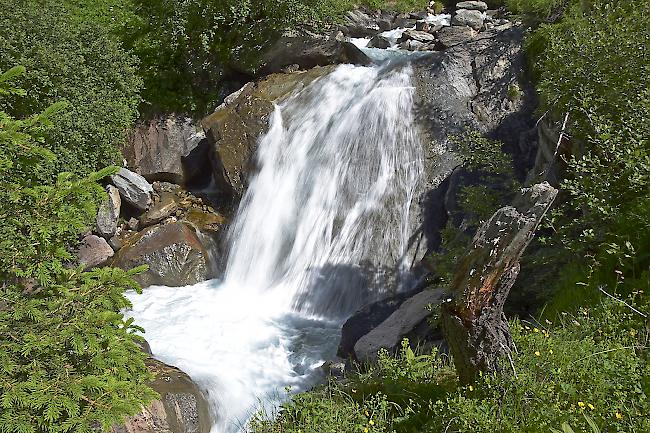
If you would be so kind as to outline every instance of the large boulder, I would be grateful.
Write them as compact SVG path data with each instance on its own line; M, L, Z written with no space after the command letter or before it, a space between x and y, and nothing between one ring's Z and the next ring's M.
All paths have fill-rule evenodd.
M88 269L96 267L106 263L114 255L114 251L104 238L94 235L89 235L84 238L81 243L78 250L78 261Z
M169 181L183 186L186 179L183 161L197 146L205 136L202 130L196 126L190 118L177 115L170 115L151 119L138 124L130 134L127 142L122 151L130 168L150 181Z
M267 74L282 72L289 67L305 70L318 66L323 66L347 63L365 65L372 63L371 59L352 43L335 39L328 39L307 34L289 34L281 37L264 55L262 63L262 73Z
M160 395L160 399L153 401L137 415L128 418L123 425L113 426L109 433L209 433L211 428L211 418L208 404L203 393L187 374L176 368L165 364L154 359L148 359L147 364L156 379L149 385Z
M144 177L125 168L121 168L116 174L111 176L111 181L118 190L124 200L139 210L144 211L148 209L152 202L153 187Z
M364 11L356 9L346 13L338 29L343 32L345 36L357 38L372 36L381 31L379 21ZM381 17L382 25L381 27L385 30L390 30L391 22L384 17ZM388 24L384 21L388 21Z
M476 37L477 33L476 31L469 27L463 26L462 27L456 26L449 26L441 29L437 34L440 45L444 48L448 48L471 41Z
M386 349L393 352L399 347L403 338L409 338L415 340L422 338L430 339L433 333L429 325L428 320L431 315L430 307L438 305L443 301L446 292L442 289L424 290L402 302L398 309L377 326L360 338L354 345L354 357L361 362L371 362L375 360L380 349ZM416 340L411 342L417 344Z
M106 189L107 193L107 198L100 204L96 218L96 229L98 234L104 238L109 239L115 235L117 229L121 206L121 199L118 189L112 185L107 185Z
M422 290L417 290L398 294L376 302L368 304L351 316L344 324L341 331L341 337L336 356L346 359L354 356L354 346L358 340L379 325L398 309L405 301Z
M314 80L330 72L332 67L317 67L308 71L283 74L274 74L256 82L247 84L243 88L226 98L225 102L211 115L202 120L202 124L211 147L210 155L213 172L213 184L219 194L219 201L234 206L245 190L250 172L254 169L253 156L256 152L259 137L268 130L269 116L274 108L274 102L279 101L296 91L303 88Z
M112 265L124 269L131 269L137 266L146 264L150 268L145 272L133 277L144 287L152 285L177 286L188 286L215 277L218 271L215 256L216 243L212 234L202 231L200 226L192 221L183 220L150 227L136 234L132 234L123 240L123 245L114 258ZM213 228L222 226L226 220L213 221Z
M435 42L436 38L433 34L423 31L414 30L406 30L403 34L399 41L402 42L410 40L414 40L420 42L426 43L431 42Z
M480 30L483 26L485 18L481 12L477 10L459 9L454 16L452 20L452 25L459 26L466 26L470 27L475 30Z

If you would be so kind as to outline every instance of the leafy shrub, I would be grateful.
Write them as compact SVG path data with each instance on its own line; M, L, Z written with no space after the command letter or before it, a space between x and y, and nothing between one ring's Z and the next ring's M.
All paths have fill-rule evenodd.
M80 178L70 173L57 173L56 156L49 150L48 133L63 115L67 104L59 102L49 107L42 113L22 119L16 119L0 110L0 264L0 420L0 433L83 432L96 431L98 427L107 428L138 410L155 396L146 384L151 377L144 363L145 355L138 346L137 328L118 311L129 306L129 301L122 295L125 289L139 289L132 276L139 269L129 272L108 268L87 272L72 266L73 257L70 251L80 233L94 220L96 204L102 193L98 180L113 172L114 167ZM26 93L13 85L25 68L17 67L0 75L0 97L18 98Z
M27 71L20 79L19 86L29 90L23 97L1 102L0 109L17 118L22 118L44 110L55 102L65 100L68 104L67 109L59 114L58 121L47 130L47 146L58 157L54 163L59 170L86 174L121 160L118 149L124 141L127 130L137 115L141 82L137 75L136 59L122 49L114 32L118 24L108 25L107 12L88 7L84 8L70 6L73 2L50 0L39 1L31 0L20 1L0 0L0 70L6 70L18 64L25 66ZM95 5L100 3L87 0L84 3Z

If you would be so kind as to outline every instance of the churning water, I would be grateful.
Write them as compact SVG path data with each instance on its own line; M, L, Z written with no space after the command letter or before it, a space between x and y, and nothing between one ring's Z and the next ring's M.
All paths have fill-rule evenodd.
M224 279L184 288L149 287L142 296L132 295L134 317L147 331L146 336L157 358L184 370L207 391L216 420L213 432L232 432L242 430L253 411L263 406L271 407L286 396L285 387L302 390L319 380L319 366L335 354L343 321L359 307L383 295L389 280L397 281L407 266L406 253L416 192L423 168L423 155L412 113L414 91L410 66L406 64L366 67L343 65L276 105L267 134L260 139L257 157L259 170L253 178L228 235L230 248Z

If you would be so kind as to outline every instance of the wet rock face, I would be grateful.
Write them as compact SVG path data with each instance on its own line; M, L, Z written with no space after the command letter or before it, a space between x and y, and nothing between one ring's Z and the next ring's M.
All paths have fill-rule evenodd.
M130 167L149 181L168 181L183 185L186 179L183 161L198 145L204 137L203 131L195 125L190 118L173 115L155 118L139 124L129 136L127 144L122 151Z
M121 167L117 174L111 176L111 181L118 190L122 198L127 202L139 210L144 211L151 205L153 189L152 185L142 176L132 171Z
M189 376L178 369L151 358L146 364L155 376L155 380L150 386L160 394L160 399L154 401L137 415L128 418L123 425L113 427L109 433L209 433L211 425L211 420L207 402L202 392Z
M273 102L279 101L331 71L330 67L317 67L308 71L283 74L274 74L258 82L248 84L232 95L211 115L202 120L202 124L211 147L210 157L212 161L214 187L220 192L221 203L229 203L232 208L243 194L250 174L254 169L253 155L256 151L259 137L267 131L269 116L273 110Z
M207 245L202 232L187 221L169 223L148 228L127 238L113 260L113 266L119 267L126 270L145 264L149 266L149 270L134 277L139 284L144 287L152 285L181 286L191 285L215 277L217 271L216 266L211 259L213 245Z

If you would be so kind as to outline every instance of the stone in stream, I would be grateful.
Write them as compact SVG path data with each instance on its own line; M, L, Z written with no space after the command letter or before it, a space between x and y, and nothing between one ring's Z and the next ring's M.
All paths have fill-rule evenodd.
M118 189L112 185L107 185L106 188L107 194L107 198L100 204L96 218L96 229L98 234L104 238L108 239L114 236L116 232L121 208L121 199Z
M457 26L466 26L470 27L475 30L479 30L483 27L484 21L484 15L480 11L474 10L461 9L457 10L452 20L452 25Z
M463 1L456 4L456 9L476 10L479 11L486 11L488 10L488 6L485 2L481 1Z
M391 42L386 38L380 35L375 35L369 42L367 46L369 48L373 48L386 49L390 47L391 46Z
M153 187L144 177L125 168L121 168L116 174L111 176L111 180L114 186L118 189L120 194L124 200L139 210L144 212L151 205L152 199Z
M78 259L80 264L84 265L86 269L90 269L106 263L114 255L114 251L104 238L94 235L89 235L83 239L78 250Z
M138 414L127 418L124 424L113 426L108 433L209 433L211 428L211 418L209 410L209 406L204 394L188 375L177 368L151 358L146 363L150 371L154 374L155 380L149 385L160 395L160 399L155 400L151 403Z
M427 32L414 30L406 30L403 34L399 41L404 42L409 40L413 40L424 43L435 42L436 38L433 34Z

